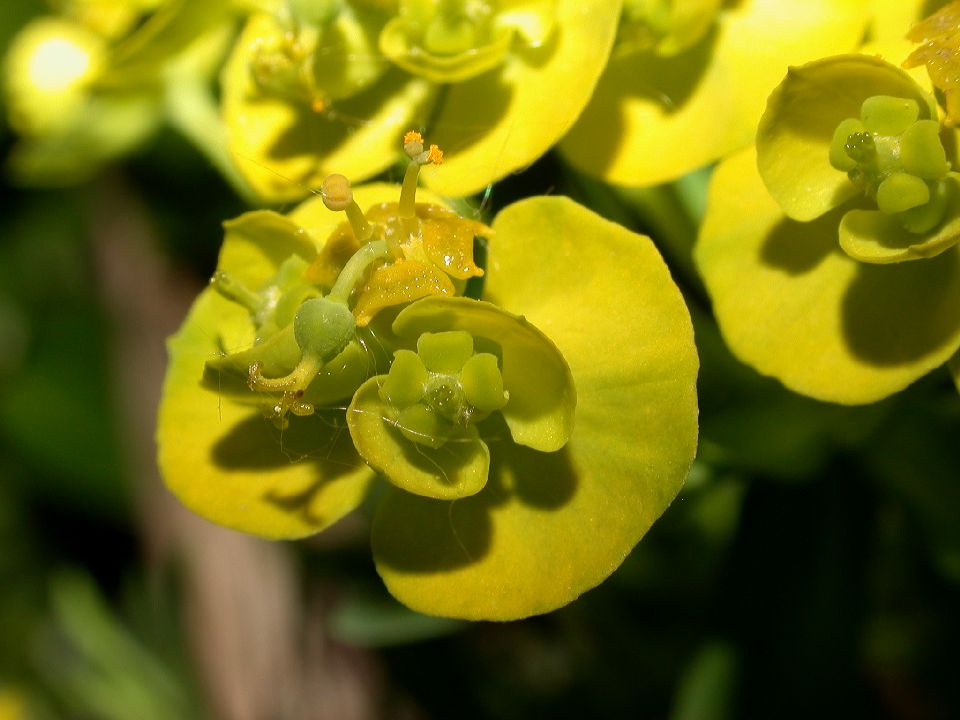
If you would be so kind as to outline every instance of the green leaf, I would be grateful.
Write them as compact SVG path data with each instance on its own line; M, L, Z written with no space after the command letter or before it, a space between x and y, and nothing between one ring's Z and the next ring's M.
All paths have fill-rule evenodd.
M721 164L715 172L709 195L708 209L694 256L706 284L725 341L737 357L764 374L775 377L792 390L817 399L846 404L866 404L891 395L943 363L960 347L960 250L956 246L932 259L892 265L864 264L852 259L837 246L837 230L844 209L836 209L807 224L786 219L776 202L765 191L751 151L744 151Z
M507 441L507 430L495 414L480 427L491 449L491 470L487 486L476 495L450 503L422 498L391 488L385 495L374 519L373 546L377 568L392 593L405 604L424 613L474 619L508 620L549 611L568 603L609 576L676 495L690 467L697 443L696 377L698 364L689 316L681 296L652 243L561 197L524 200L503 210L494 223L496 241L490 243L485 296L546 332L569 364L577 389L577 417L571 440L558 452L544 453Z
M859 118L864 101L875 96L889 96L917 101L921 120L938 118L935 101L907 72L875 56L847 54L824 58L799 67L792 67L771 95L757 131L757 160L760 173L768 190L789 218L801 221L813 220L858 194L859 190L846 175L829 164L831 144L837 125L850 118Z
M379 390L386 376L377 376L364 383L357 392L347 412L347 420L351 435L359 453L370 466L382 473L397 487L415 495L444 500L450 500L474 495L482 489L487 481L490 457L487 445L481 440L475 427L456 428L439 448L407 439L398 427L397 410L380 397Z

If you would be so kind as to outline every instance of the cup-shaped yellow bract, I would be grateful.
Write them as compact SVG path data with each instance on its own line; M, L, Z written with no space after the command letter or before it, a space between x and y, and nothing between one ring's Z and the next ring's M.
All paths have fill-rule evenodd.
M76 0L63 4L61 16L43 16L31 22L15 36L4 59L4 87L11 125L22 137L10 155L10 165L17 179L31 184L68 184L92 176L105 161L131 151L148 137L163 120L168 84L174 84L170 69L177 63L178 81L189 76L203 79L218 60L226 37L221 26L231 10L228 1L190 2L186 0L145 0L141 2L91 2Z
M368 498L380 472L386 481L373 510L373 549L376 565L390 592L406 605L425 613L473 619L507 620L549 611L568 603L609 576L676 495L689 471L697 443L696 355L689 313L653 243L563 198L531 198L504 209L492 225L481 301L442 293L381 310L365 329L366 383L340 385L343 399L305 406L302 394L285 392L277 401L286 421L271 424L231 378L259 353L279 364L268 374L254 361L249 387L293 387L269 378L293 363L284 336L278 317L286 297L299 297L300 278L329 277L328 268L341 251L324 243L343 245L341 215L327 210L319 199L309 200L288 216L257 215L230 223L215 281L223 287L204 291L170 345L171 358L159 418L159 460L168 487L191 509L217 523L270 538L297 538L321 530ZM374 185L353 189L353 199L364 209L396 196L397 188ZM380 247L373 238L352 256Z
M933 258L892 264L858 262L840 247L837 234L847 206L841 206L805 223L790 219L767 191L756 165L756 154L751 148L722 162L715 172L708 198L708 208L695 251L696 262L704 279L725 341L739 358L762 373L776 377L790 389L813 398L845 404L864 404L890 396L949 359L960 346L960 248L956 245Z
M766 97L789 65L858 48L868 24L871 3L866 0L750 0L734 3L687 2L633 3L627 0L619 39L589 105L559 146L564 156L576 169L618 185L637 187L670 181L751 143ZM660 34L667 41L682 29L699 28L692 42L642 47L631 41L637 21L648 28L657 24L649 8L672 5L673 10ZM696 8L709 22L697 24L678 10ZM648 16L632 20L626 9L632 4L646 7Z
M954 132L939 127L939 113L933 96L908 73L875 55L840 55L792 68L771 96L757 132L758 167L767 189L789 218L806 222L847 204L838 228L838 242L850 256L863 262L885 264L933 257L960 242L960 177L951 171L945 147L952 147ZM860 197L860 204L850 203Z
M921 70L906 72L882 57L905 57L910 48L901 43L885 45L882 54L833 56L791 69L771 95L757 134L757 146L725 160L715 172L695 254L724 337L735 354L762 373L776 377L793 390L818 399L847 404L869 403L887 397L947 361L960 346L960 185L951 169L956 162L956 132L940 126L939 110Z
M470 194L536 160L569 129L589 98L607 58L616 31L620 0L527 0L523 2L420 2L378 3L367 0L344 0L320 27L303 21L282 2L276 12L251 15L222 75L224 117L227 124L228 146L237 166L255 192L268 201L296 200L330 172L341 172L357 180L370 178L398 160L394 139L408 127L420 127L449 153L441 172L424 169L426 186L451 197Z

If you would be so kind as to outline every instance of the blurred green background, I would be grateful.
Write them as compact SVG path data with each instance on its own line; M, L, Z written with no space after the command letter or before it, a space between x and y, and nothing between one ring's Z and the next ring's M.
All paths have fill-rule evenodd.
M700 454L684 492L611 579L565 609L523 622L467 624L418 616L395 603L380 584L370 558L366 520L356 515L314 540L275 545L215 527L185 512L162 488L154 464L153 423L165 359L164 342L214 267L223 221L247 208L208 163L170 130L164 130L137 154L82 186L62 189L19 188L5 175L0 223L0 718L184 719L433 718L723 718L816 717L928 719L960 717L956 653L960 637L960 396L943 370L887 401L854 410L804 400L739 364L725 351L689 257L709 173L640 193L618 193L574 174L552 155L490 190L482 205L489 215L517 198L545 192L566 194L657 240L693 313L702 361ZM0 49L42 3L14 0L0 4ZM4 158L15 140L5 124L0 129Z

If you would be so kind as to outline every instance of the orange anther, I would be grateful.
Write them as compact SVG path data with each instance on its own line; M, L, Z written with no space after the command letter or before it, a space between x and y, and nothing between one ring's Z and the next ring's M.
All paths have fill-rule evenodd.
M435 144L431 144L427 153L427 160L435 165L441 164L443 160L443 151Z
M418 132L414 131L408 131L404 136L403 140L403 144L406 145L413 142L422 143L423 141L422 135Z

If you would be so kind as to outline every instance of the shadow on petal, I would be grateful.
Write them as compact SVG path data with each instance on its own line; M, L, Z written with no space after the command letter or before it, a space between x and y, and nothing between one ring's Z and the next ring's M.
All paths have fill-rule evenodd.
M506 511L515 499L524 506L547 512L560 509L575 496L578 479L567 448L553 453L542 453L509 441L509 432L503 420L485 422L483 437L491 446L491 467L487 485L477 495L452 501L433 500L390 488L378 509L373 528L373 545L378 564L399 572L414 573L433 573L465 566L483 560L492 546L495 516L499 510Z
M466 82L444 87L446 92L441 101L442 109L434 122L425 121L430 141L436 143L451 157L462 154L473 146L482 142L501 122L505 113L509 110L514 91L511 85L503 81L503 72L494 69Z
M412 494L389 486L377 510L372 529L372 545L377 562L399 572L410 573L431 573L458 568L477 562L487 554L491 544L491 508L497 501L497 493L490 492L492 479L478 495L451 501L436 500Z
M484 437L493 429L498 437L506 438L504 442L488 440L491 450L490 484L494 493L501 489L504 499L510 493L525 505L542 510L560 509L574 496L578 482L578 477L571 460L568 446L556 452L544 453L509 441L509 430L500 416L488 420L484 428ZM507 478L512 478L512 487L507 488Z
M843 300L843 332L850 349L862 361L878 366L895 366L916 361L927 355L937 353L948 345L955 345L960 331L960 250L955 248L931 259L883 266L861 264Z
M292 418L288 428L280 431L256 409L248 416L221 435L211 449L211 460L224 471L253 469L264 470L285 466L297 462L312 462L318 466L319 475L326 480L331 480L363 464L354 448L343 420L322 414Z
M555 25L548 39L542 44L535 46L526 45L521 42L515 41L511 50L511 54L522 59L525 65L539 69L544 67L554 56L559 45L559 38L564 31L563 26Z
M840 252L838 244L837 226L845 210L836 209L809 223L798 222L785 217L770 230L760 250L760 259L765 264L795 276L810 272L833 252Z
M627 126L624 116L628 102L635 99L651 103L660 108L667 118L684 107L700 84L713 55L717 34L715 27L702 40L686 51L672 57L660 57L651 52L629 53L613 57L600 80L595 93L583 116L584 120L590 131L590 153L593 165L601 173L607 169L620 151L623 132ZM671 152L669 148L659 152Z

